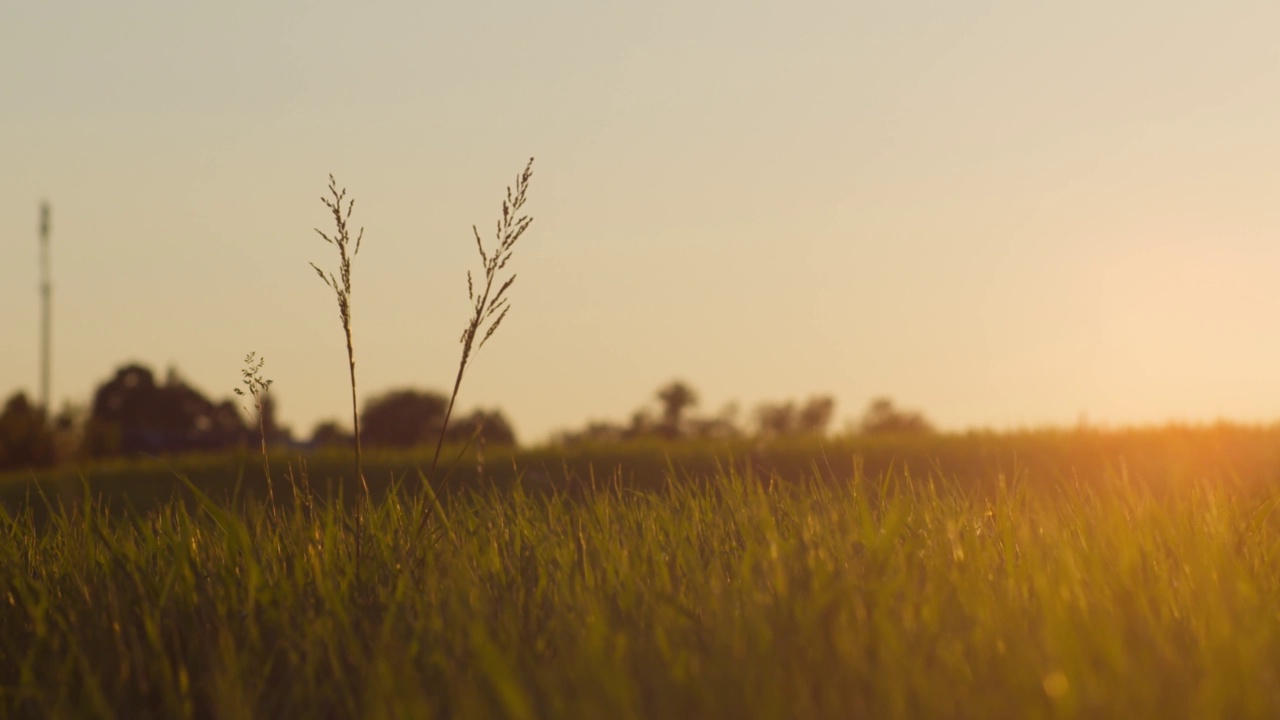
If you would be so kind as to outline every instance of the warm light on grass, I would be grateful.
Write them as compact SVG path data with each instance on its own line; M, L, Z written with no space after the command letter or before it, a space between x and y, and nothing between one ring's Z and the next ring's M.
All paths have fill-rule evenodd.
M91 500L41 527L31 511L0 519L0 714L9 717L461 717L564 718L1267 717L1280 712L1280 625L1274 602L1280 595L1280 519L1275 500L1203 482L1166 495L1119 483L1110 488L997 483L992 493L966 493L917 476L793 485L723 473L705 483L672 483L663 491L638 492L600 477L599 490L574 498L521 488L459 494L429 517L430 546L412 543L421 495L369 505L362 573L354 572L353 528L336 505L232 513L205 499L192 509L174 503L146 517L112 515Z

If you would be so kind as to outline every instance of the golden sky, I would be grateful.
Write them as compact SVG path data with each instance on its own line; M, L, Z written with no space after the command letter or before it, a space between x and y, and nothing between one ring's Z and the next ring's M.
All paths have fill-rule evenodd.
M38 389L37 219L41 198L52 202L55 282L54 400L87 403L94 387L129 359L179 371L206 394L229 397L247 351L265 356L284 421L305 435L316 421L346 414L345 353L333 298L307 265L337 262L312 229L327 222L319 199L331 171L350 189L367 236L354 268L354 318L361 395L407 386L448 389L467 310L465 270L478 266L469 227L492 228L503 191L530 156L537 156L528 209L536 222L516 250L512 313L471 369L459 403L503 407L526 442L592 418L623 418L675 376L700 390L703 410L831 392L842 418L857 415L872 396L889 395L947 428L1184 420L1280 418L1280 199L1280 2L549 2L41 3L18 0L0 5L0 236L8 249L0 266L0 393Z

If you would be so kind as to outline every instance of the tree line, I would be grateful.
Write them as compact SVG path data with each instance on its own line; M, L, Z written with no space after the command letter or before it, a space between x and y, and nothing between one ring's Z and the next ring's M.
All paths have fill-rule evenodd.
M815 395L803 401L788 400L759 403L748 417L744 418L738 404L730 403L712 415L698 415L693 412L699 405L698 392L684 381L674 380L656 390L652 402L637 409L626 422L595 420L578 429L560 433L553 439L557 444L570 445L597 442L625 441L643 438L680 439L725 439L746 437L767 438L794 436L819 436L827 434L835 414L835 400L829 395ZM882 397L872 401L859 419L845 428L846 432L861 434L932 433L934 428L921 412L898 408L891 399Z
M320 422L307 440L301 440L277 421L275 395L266 393L248 420L233 400L213 401L191 386L173 369L161 378L143 364L127 364L97 387L87 413L68 409L52 418L21 391L9 397L0 413L0 469L49 466L61 460L223 451L257 444L260 426L268 445L307 449L355 445L352 433L334 421ZM434 441L444 421L448 398L439 392L400 389L366 399L362 413L361 441L368 447L408 448ZM515 433L508 419L498 410L477 409L468 414L455 414L445 434L446 442L477 440L492 445L516 445Z
M224 451L258 444L259 427L269 446L302 449L354 446L354 435L334 420L317 423L307 440L296 438L290 429L278 423L275 396L268 391L247 418L234 400L213 401L187 383L174 369L161 378L143 364L125 364L97 388L87 412L65 411L52 418L20 392L10 397L0 412L0 469L48 466L63 460ZM690 385L677 379L657 389L652 402L637 409L626 422L591 421L581 428L558 433L552 441L562 445L655 438L660 440L758 438L825 435L834 417L835 403L830 395L816 395L802 401L790 400L760 403L746 419L734 403L710 415L698 415L699 395ZM444 425L448 399L443 393L400 388L365 400L361 416L361 441L369 448L410 448L435 441ZM513 446L518 442L511 424L500 410L479 409L455 415L444 433L446 443L475 441L494 446ZM918 412L899 409L887 397L872 401L860 419L845 430L865 434L933 432L931 424Z

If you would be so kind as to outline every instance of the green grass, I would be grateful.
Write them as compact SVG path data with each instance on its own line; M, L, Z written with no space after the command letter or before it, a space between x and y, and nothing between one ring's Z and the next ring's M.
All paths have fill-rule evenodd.
M978 486L907 472L783 482L724 470L701 477L670 477L662 487L601 475L569 494L522 481L454 493L438 504L416 492L392 493L364 509L361 571L356 573L354 509L339 498L230 510L189 487L194 503L163 502L147 512L108 508L91 493L40 520L39 498L0 519L0 717L505 717L516 718L1275 717L1280 710L1280 494L1231 474L1216 480L1181 479L1174 488L1124 475L1040 483L1034 474L1012 474ZM425 502L434 508L419 535Z

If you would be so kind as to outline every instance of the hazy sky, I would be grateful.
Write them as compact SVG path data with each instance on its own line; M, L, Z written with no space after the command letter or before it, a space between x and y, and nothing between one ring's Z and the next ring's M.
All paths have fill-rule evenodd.
M52 202L55 285L54 400L81 403L126 360L174 368L214 398L230 397L247 351L265 356L284 422L306 435L317 420L349 415L344 346L333 296L307 265L336 266L336 253L311 230L329 220L319 198L332 171L357 199L353 221L367 230L354 270L354 327L362 397L402 386L444 389L451 385L467 308L465 270L478 267L470 226L492 231L503 191L530 156L537 156L528 209L536 221L516 250L512 314L469 371L459 403L503 407L525 442L594 418L623 419L673 377L700 390L703 410L832 392L843 421L879 394L923 411L943 428L1141 421L1280 418L1280 2L673 2L243 2L9 2L0 4L0 300L0 394L38 390L38 204Z

